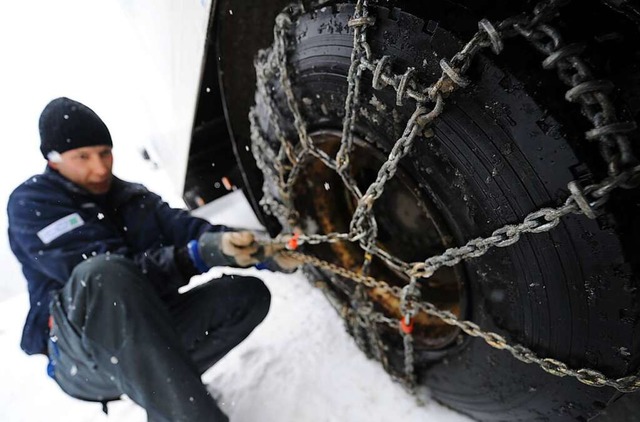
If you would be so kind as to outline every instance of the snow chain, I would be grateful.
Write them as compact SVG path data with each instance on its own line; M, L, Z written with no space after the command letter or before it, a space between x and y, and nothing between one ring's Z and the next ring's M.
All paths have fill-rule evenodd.
M283 233L272 241L276 244L289 243L289 255L310 265L356 282L361 288L378 289L400 298L403 319L399 322L375 311L366 294L354 294L350 301L355 310L343 311L343 316L361 349L381 361L386 370L412 390L415 386L413 343L413 317L421 311L484 341L493 348L506 350L522 362L536 364L548 373L561 377L570 376L589 386L610 386L622 392L640 391L640 375L612 379L593 369L572 369L558 360L538 357L533 351L519 344L510 345L502 335L483 330L473 322L460 320L452 313L419 298L418 279L430 278L441 266L453 266L464 260L480 257L493 247L505 247L515 244L523 234L548 232L559 224L561 218L569 214L582 214L592 219L598 216L614 189L637 187L640 177L640 166L633 154L627 134L636 129L635 122L618 122L609 93L613 87L610 81L595 79L590 69L579 56L584 47L578 44L565 45L559 32L549 24L567 0L551 0L539 2L531 15L512 16L496 25L484 19L478 23L478 31L450 61L440 60L442 75L429 87L419 87L413 76L415 68L408 68L402 76L390 73L389 56L374 58L367 40L366 29L375 25L375 18L368 15L368 0L357 0L354 15L347 24L355 31L349 71L341 144L335 159L315 146L309 135L292 88L287 52L292 42L290 31L293 20L306 11L300 4L291 6L277 17L272 48L260 51L256 60L257 88L266 102L267 117L280 144L277 155L270 147L261 130L255 108L250 111L252 153L265 177L261 205L266 212L278 218L284 227L296 227L298 215L293 208L291 192L305 157L313 156L337 173L357 202L348 233L313 235ZM503 39L521 35L547 57L543 61L544 69L556 69L560 78L569 88L565 95L567 101L579 103L583 113L595 127L585 133L585 139L597 141L609 175L601 182L584 187L574 180L567 185L571 194L560 207L543 208L529 214L521 222L500 227L489 236L470 240L463 246L450 248L421 262L406 263L376 246L377 226L372 210L375 202L383 193L386 182L395 176L400 160L409 152L417 135L433 136L432 124L443 111L446 96L470 84L464 76L476 54L488 48L498 55L503 49ZM347 172L360 89L361 74L366 71L372 72L372 87L378 90L391 86L396 92L396 104L401 105L406 99L415 101L416 109L408 121L403 134L396 142L374 181L363 194ZM298 244L330 243L340 241L358 242L366 255L361 272L355 272L309 255L293 251ZM375 324L392 326L402 336L405 354L403 374L392 374L384 353L386 347L379 338ZM277 77L284 95L302 148L298 154L282 132L269 80ZM374 255L405 274L412 280L403 289L368 275L368 268ZM373 350L367 350L366 335ZM275 182L277 197L270 187Z

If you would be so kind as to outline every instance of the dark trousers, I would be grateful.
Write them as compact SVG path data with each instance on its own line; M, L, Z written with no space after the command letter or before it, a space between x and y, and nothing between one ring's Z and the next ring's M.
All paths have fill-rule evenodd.
M51 309L54 322L49 350L54 367L56 381L65 392L74 397L87 400L106 401L125 394L145 409L150 421L228 421L200 380L200 375L244 339L266 316L270 303L270 294L263 282L254 277L226 276L199 286L185 293L162 298L142 273L130 260L116 256L99 256L79 264L74 270L68 283L52 300Z

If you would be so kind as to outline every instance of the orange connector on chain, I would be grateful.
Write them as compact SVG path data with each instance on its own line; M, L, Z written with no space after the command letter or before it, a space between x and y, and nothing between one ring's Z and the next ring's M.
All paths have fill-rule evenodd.
M295 250L298 248L299 244L299 233L295 233L287 243L287 249L291 250Z
M400 321L400 330L406 334L410 334L413 332L414 326L414 320L410 317L408 324L405 320L405 318L401 318Z

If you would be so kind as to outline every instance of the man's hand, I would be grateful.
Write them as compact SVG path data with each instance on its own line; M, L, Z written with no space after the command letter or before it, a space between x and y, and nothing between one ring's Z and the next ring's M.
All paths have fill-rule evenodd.
M222 253L233 258L238 265L242 267L249 267L259 262L257 258L253 255L259 251L260 247L255 240L254 234L249 231L241 231L237 232L226 232L222 234L221 243L221 247Z
M288 255L284 245L267 245L264 249L264 256L266 259L265 263L267 268L273 271L279 271L287 273L294 272L297 268L303 264L303 262ZM270 261L276 265L271 265Z
M276 254L273 258L275 262L281 270L281 271L289 273L289 272L293 272L299 267L304 264L303 262L284 253L281 252Z
M263 263L263 268L289 273L294 271L303 263L298 260L287 255L285 246L272 244L261 245L256 241L254 233L250 231L239 231L235 232L207 232L201 235L197 242L197 257L191 257L195 265L202 271L217 266L249 267L259 263ZM193 249L190 254L195 255ZM196 261L201 260L202 265Z
M255 240L254 234L249 231L239 231L237 232L220 232L216 233L210 232L203 233L198 240L198 249L200 257L209 268L216 266L250 267L260 261L255 255L259 252L260 247Z

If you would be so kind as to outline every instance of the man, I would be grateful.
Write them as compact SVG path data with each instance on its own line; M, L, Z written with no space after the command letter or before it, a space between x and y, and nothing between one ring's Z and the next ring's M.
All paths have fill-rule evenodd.
M177 289L188 283L190 277L221 265L249 267L265 259L265 253L249 231L235 232L223 226L214 226L181 210L173 209L141 185L125 182L112 175L112 140L106 125L89 107L67 98L58 98L49 103L42 112L39 123L42 153L49 163L43 174L31 178L15 189L8 202L10 246L21 264L27 280L31 306L24 329L21 346L29 354L47 354L50 360L49 373L66 393L77 398L105 403L124 394L146 409L150 421L227 421L201 381L199 376L245 338L266 316L270 303L269 290L255 277L224 276L179 295ZM267 260L274 268L285 257L268 253Z

